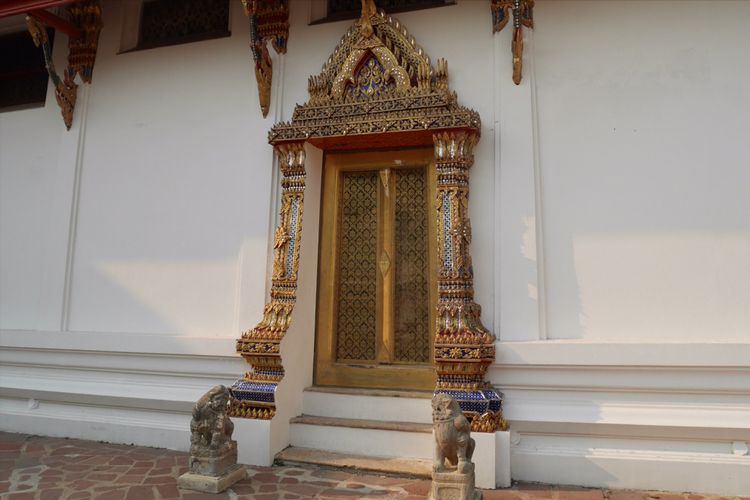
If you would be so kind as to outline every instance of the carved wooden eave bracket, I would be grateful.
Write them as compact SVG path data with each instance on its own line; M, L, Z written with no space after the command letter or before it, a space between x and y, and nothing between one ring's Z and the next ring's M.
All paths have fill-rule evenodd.
M74 81L77 74L84 83L91 83L98 45L99 36L102 26L100 0L87 0L69 4L64 8L68 19L63 19L44 10L30 11L26 17L27 28L36 46L41 47L43 52L47 71L55 87L55 95L67 130L71 128L76 101L78 84ZM66 68L61 76L57 73L53 61L47 31L48 26L65 32L68 36L69 53Z
M483 378L495 357L495 338L481 323L481 308L473 299L473 270L470 253L471 232L468 212L469 170L473 162L473 148L479 139L481 124L478 113L458 104L456 94L449 90L447 61L439 59L434 67L429 58L398 20L376 10L372 0L363 0L362 17L344 35L318 75L308 79L309 102L295 107L291 121L276 124L269 133L269 141L276 149L282 176L282 199L279 223L275 231L271 299L265 306L263 320L237 340L237 352L250 364L250 370L232 386L232 416L268 419L274 416L276 408L275 393L284 374L280 350L281 341L290 324L295 303L305 181L304 146L307 142L327 150L375 149L381 147L433 146L437 178L437 212L439 268L434 270L438 284L438 304L433 357L437 380L436 393L446 393L455 398L471 422L472 431L491 432L507 427L503 418L501 395Z
M516 85L520 84L522 78L523 58L523 38L522 27L533 29L534 25L533 18L533 14L534 0L491 0L491 7L493 22L493 32L500 32L508 23L512 12L513 19L513 36L512 40L513 80Z
M255 73L259 97L259 101L263 117L267 116L270 106L272 78L272 62L268 50L269 41L278 54L285 54L286 50L289 30L289 11L288 0L242 0L245 13L249 20L251 40L251 50L255 66Z

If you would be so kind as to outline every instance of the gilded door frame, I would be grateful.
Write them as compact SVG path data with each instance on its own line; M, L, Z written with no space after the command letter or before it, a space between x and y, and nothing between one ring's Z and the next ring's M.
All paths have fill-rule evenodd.
M433 351L433 335L436 322L437 292L437 276L434 270L438 267L437 247L437 232L435 217L428 216L429 287L430 363L418 364L395 363L381 364L387 358L382 351L393 346L378 344L376 348L378 362L365 365L354 362L344 363L336 361L336 334L335 330L338 240L337 213L341 197L341 172L381 170L387 168L395 170L426 166L427 185L428 215L436 211L436 175L433 148L408 149L329 154L324 158L319 251L318 287L316 328L315 385L323 385L368 388L414 390L433 390L436 382ZM386 277L380 274L378 278L378 309L384 311L378 318L378 329L386 328L381 322L392 321L393 304L382 304L382 287L393 287L393 272ZM386 215L385 220L392 211L393 195L388 203L379 203L378 211ZM378 236L378 248L392 247L394 242L384 241L384 232L381 226Z

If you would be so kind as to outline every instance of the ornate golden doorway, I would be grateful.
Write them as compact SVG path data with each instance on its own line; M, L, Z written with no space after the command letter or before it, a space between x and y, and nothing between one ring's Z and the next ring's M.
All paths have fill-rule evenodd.
M281 173L282 201L274 242L274 260L270 296L259 323L241 334L236 347L250 368L232 387L232 416L269 419L276 415L276 392L285 374L281 352L283 339L293 321L299 267L306 180L306 145L322 149L328 157L324 170L339 173L325 179L324 235L322 239L318 318L319 340L316 344L315 379L318 384L436 390L453 396L471 421L472 431L492 432L504 426L501 396L484 377L495 356L495 336L481 324L481 308L474 300L469 211L469 170L474 161L473 149L481 133L479 114L458 104L458 96L448 88L448 63L440 58L434 64L399 21L376 9L373 0L363 0L362 17L348 29L318 74L308 79L309 101L294 108L291 121L277 123L268 134L276 152ZM399 217L399 187L418 180L420 168L425 172L422 182L429 185L425 199L429 285L428 300L429 364L416 357L399 358L399 341L412 342L412 333L421 329L426 314L415 312L414 293L398 289L399 268L404 268L403 253L397 246L414 235L407 229L397 229ZM361 247L367 250L367 257L348 260L343 251L358 253ZM364 311L370 316L351 321L344 313ZM346 201L344 188L366 192ZM431 153L417 149L394 152L391 148L429 148ZM342 246L343 234L347 226L353 232ZM413 197L406 196L403 201L421 206ZM398 318L403 311L403 324L414 324L401 329ZM372 153L347 153L358 150L368 150ZM359 212L369 210L369 219ZM285 349L299 347L290 342ZM305 324L304 333L314 330Z
M407 150L327 155L324 170L318 289L315 383L319 385L400 389L432 390L435 384L435 374L432 364L432 347L437 299L437 283L434 271L437 262L435 216L435 181L434 154L431 149Z

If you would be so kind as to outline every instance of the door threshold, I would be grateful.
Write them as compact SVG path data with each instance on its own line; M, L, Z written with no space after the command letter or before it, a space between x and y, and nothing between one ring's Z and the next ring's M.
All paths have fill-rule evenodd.
M384 397L396 397L422 399L431 399L434 394L430 391L398 390L399 389L379 389L357 388L330 386L324 386L314 385L303 389L307 392L317 392L335 394L367 396Z

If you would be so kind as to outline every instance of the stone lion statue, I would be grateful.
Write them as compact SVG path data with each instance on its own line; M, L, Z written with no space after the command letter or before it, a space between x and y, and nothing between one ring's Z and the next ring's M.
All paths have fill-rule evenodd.
M222 385L217 385L211 389L198 400L193 408L190 428L191 432L191 456L204 456L209 455L214 456L222 454L226 448L231 446L231 441L234 425L227 415L228 405L230 395L228 389Z
M470 423L463 414L458 404L451 396L439 392L432 399L434 437L436 441L433 469L436 472L443 472L446 468L446 458L452 467L457 467L457 473L469 473L471 459L475 446L475 441L470 436Z

